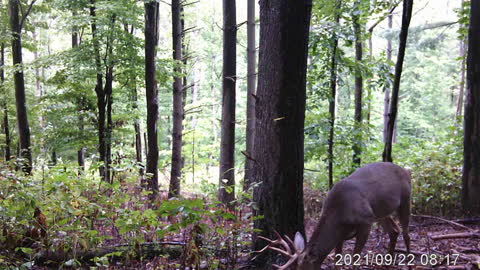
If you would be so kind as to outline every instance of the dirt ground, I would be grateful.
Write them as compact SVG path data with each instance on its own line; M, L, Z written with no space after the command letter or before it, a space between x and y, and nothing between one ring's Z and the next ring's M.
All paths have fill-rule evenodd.
M360 266L356 269L480 269L480 231L479 220L474 219L455 222L449 222L439 219L431 217L417 216L413 215L410 224L411 254L407 255L402 235L400 235L397 244L395 256L386 255L389 240L387 235L379 226L375 226L372 230L368 241L363 251L362 255L353 257L351 256L355 241L354 239L346 241L344 245L343 255L335 255L332 253L325 261L321 269L354 269L353 264L356 263ZM307 233L311 233L314 230L315 222L312 220L307 223ZM470 222L475 224L460 224Z

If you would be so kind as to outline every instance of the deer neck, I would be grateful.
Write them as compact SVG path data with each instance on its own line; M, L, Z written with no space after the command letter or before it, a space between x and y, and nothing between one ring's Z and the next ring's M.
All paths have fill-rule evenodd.
M345 228L338 222L334 219L328 218L323 214L308 244L305 252L306 252L304 259L305 265L313 265L319 267L327 256L335 247L339 242L344 240L346 232ZM299 269L309 269L308 267Z

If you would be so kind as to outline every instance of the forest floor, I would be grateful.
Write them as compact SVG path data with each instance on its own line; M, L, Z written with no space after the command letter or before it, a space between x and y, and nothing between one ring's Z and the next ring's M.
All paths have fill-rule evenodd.
M393 258L386 254L389 239L387 234L378 226L374 226L361 256L352 258L351 254L355 243L355 239L345 241L342 257L331 253L324 262L321 269L354 269L353 262L358 262L361 266L355 269L471 269L480 269L480 226L467 223L478 223L479 219L468 219L455 222L442 218L413 215L410 224L411 254L407 256L402 236L400 235L397 243L396 252ZM156 258L151 260L117 269L180 269L172 265L176 263L160 258ZM306 230L308 235L312 235L316 222L313 218L306 221ZM235 267L221 267L218 269L236 269L247 264L249 256L239 258L240 263Z
M331 254L325 261L321 269L353 269L352 263L356 262L360 264L359 269L479 269L480 265L480 225L463 225L458 222L448 222L444 220L433 217L418 216L412 215L410 225L411 253L407 256L404 241L400 234L397 244L396 251L394 256L386 255L389 240L388 236L379 226L375 226L372 230L368 241L361 256L352 258L351 254L353 250L355 239L349 240L344 243L343 256ZM314 228L314 221L311 221L307 229L310 233ZM480 221L474 219L461 221L463 223L470 221Z
M480 269L480 218L459 220L428 216L412 215L410 223L411 253L407 256L403 237L399 236L394 257L386 254L389 239L387 234L378 226L374 225L367 243L360 257L351 256L355 239L345 242L342 256L331 253L324 262L321 269L354 269L353 264L359 264L358 269ZM251 250L247 243L244 247L240 242L231 242L238 238L246 243L250 242L251 219L243 217L250 216L247 211L237 213L237 221L219 220L215 222L210 219L202 221L209 227L212 235L203 237L203 245L193 245L193 236L194 226L190 226L166 237L160 242L154 241L143 246L129 245L121 234L99 224L97 229L106 235L112 235L111 239L105 242L105 246L125 246L131 250L141 250L145 254L152 251L154 256L144 256L140 261L134 257L125 256L128 252L122 253L107 266L101 266L93 269L195 269L184 267L194 260L199 265L199 269L237 269L248 264ZM306 220L305 225L308 239L315 228L321 208L321 199L324 194L305 189ZM64 269L77 269L64 264L54 267L41 267L35 266L31 269L56 269L60 266ZM174 224L180 220L174 218L161 219L166 223ZM226 234L223 238L217 228L223 228ZM168 260L168 254L176 258Z

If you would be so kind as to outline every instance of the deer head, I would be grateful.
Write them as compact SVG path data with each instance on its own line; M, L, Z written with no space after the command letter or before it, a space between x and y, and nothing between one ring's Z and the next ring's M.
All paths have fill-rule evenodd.
M356 237L354 254L360 254L368 238L372 224L377 221L388 234L390 239L388 251L393 255L400 229L402 232L407 251L410 252L410 239L408 233L408 228L410 213L410 195L411 191L410 174L407 170L391 163L370 163L356 170L353 174L337 183L328 194L323 207L321 216L314 232L309 242L305 246L305 241L301 234L297 232L293 241L287 236L282 237L277 233L277 239L273 240L260 236L258 238L268 241L268 245L258 252L263 252L268 249L280 253L289 259L283 266L272 265L279 269L287 269L308 270L318 269L331 251L335 248L336 253L341 253L344 240ZM400 222L401 230L391 216L396 213Z

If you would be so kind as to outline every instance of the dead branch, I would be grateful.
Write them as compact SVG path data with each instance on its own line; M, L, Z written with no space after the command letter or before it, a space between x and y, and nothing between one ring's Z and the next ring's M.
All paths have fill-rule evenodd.
M456 222L444 219L439 217L424 215L410 215L413 217L427 218L442 221L451 225L454 226L471 231L475 231L473 229L463 225Z
M449 234L437 235L431 236L431 239L436 241L437 240L451 239L466 238L480 238L480 233L476 232L468 232L466 233L457 233Z
M452 221L455 222L463 224L475 224L480 223L480 217L476 217L478 218L472 218L460 219L456 219Z

